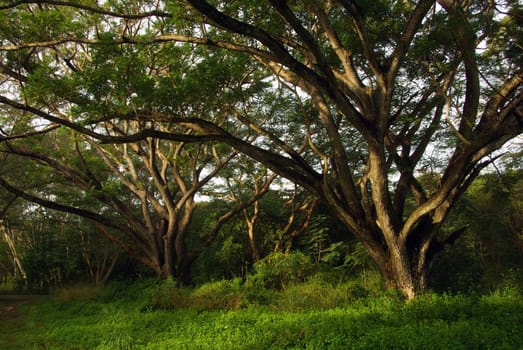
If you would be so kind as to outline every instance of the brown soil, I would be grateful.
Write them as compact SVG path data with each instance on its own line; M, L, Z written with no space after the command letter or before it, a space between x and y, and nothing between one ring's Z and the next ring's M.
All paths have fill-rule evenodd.
M15 318L19 315L18 310L19 306L26 303L32 302L42 297L43 296L25 295L0 295L0 320L6 319Z
M46 349L45 343L40 344L36 339L25 339L25 335L28 332L29 328L33 328L38 325L32 324L27 324L23 316L24 309L20 306L27 304L37 303L46 297L42 295L18 295L0 294L0 349ZM34 328L29 331L34 333Z

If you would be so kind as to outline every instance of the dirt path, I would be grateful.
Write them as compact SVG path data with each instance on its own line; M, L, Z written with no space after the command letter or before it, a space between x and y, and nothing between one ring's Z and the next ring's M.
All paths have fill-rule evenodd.
M32 304L40 302L48 296L38 295L18 295L0 294L0 349L46 349L45 344L42 346L34 336L27 338L26 335L35 333L34 329L39 324L29 323L28 324L23 314L26 311L20 306L27 304Z
M18 317L19 314L18 311L19 306L23 304L40 300L45 296L37 295L0 295L0 321L4 319L10 319Z

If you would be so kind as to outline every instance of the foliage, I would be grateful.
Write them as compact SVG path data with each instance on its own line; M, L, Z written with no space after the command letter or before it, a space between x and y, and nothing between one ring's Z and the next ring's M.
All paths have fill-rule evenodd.
M513 179L505 189L487 178L484 193L474 192L473 180L496 158L496 152L522 132L523 73L521 69L521 4L512 0L430 1L269 1L262 12L255 2L112 0L100 3L85 1L3 2L0 6L0 118L1 186L12 195L48 208L88 218L129 256L164 277L171 276L189 283L191 264L199 259L197 282L245 275L248 264L268 255L257 267L250 283L282 289L309 276L312 262L366 272L371 269L362 251L368 252L388 288L399 288L409 299L426 289L427 274L437 253L452 244L462 222L471 220L473 235L465 239L477 254L449 263L453 268L480 262L478 270L461 274L460 284L481 283L481 289L495 288L506 264L517 274L521 262L517 254L500 254L508 242L497 237L510 233L518 245L521 241L520 199L510 195L523 186ZM247 222L230 221L229 231L210 235L188 230L200 191L219 196L217 182L232 184L230 194L239 203L266 190L276 174L323 204L344 226L342 237L324 227L325 218L318 216L299 243L294 239L303 232L282 229L285 216L273 212L285 202L305 213L314 206L297 203L294 197L265 201L273 210L258 211L261 200L241 210ZM80 278L79 245L73 245L75 225L62 229L57 240L53 227L46 227L36 249L24 249L31 281L42 288ZM460 197L465 197L462 212L445 226ZM299 247L299 253L267 255L272 251L289 252ZM490 248L477 251L473 241ZM93 262L93 249L83 256ZM222 170L221 180L209 183ZM2 265L9 265L5 254L1 256ZM497 216L486 219L494 207ZM499 220L506 228L495 227Z
M470 290L475 290L479 292L486 292L505 287L511 287L523 290L523 242L519 234L523 231L522 200L522 190L523 181L521 175L521 170L511 170L501 174L487 174L478 178L461 201L457 203L454 213L444 229L450 230L466 225L468 226L466 233L460 237L451 250L446 250L435 262L431 275L431 286L436 290L441 291L466 292Z
M245 240L245 228L241 218L237 216L232 218L223 224L217 235L206 245L202 247L202 240L206 240L209 234L213 229L219 217L225 212L231 208L230 203L215 200L210 202L203 202L198 205L195 212L195 216L189 229L190 233L187 241L190 248L194 251L199 252L191 270L191 279L193 283L199 284L224 278L233 278L246 275L246 265L248 258L248 244Z
M189 292L194 298L196 304L174 310L142 308L143 300L152 289L144 290L145 284L109 286L98 298L76 298L66 302L53 299L21 306L19 318L1 320L5 336L0 338L1 348L18 349L44 348L49 349L162 349L166 348L185 349L276 349L299 348L340 349L514 349L523 347L523 298L512 291L482 295L470 295L426 294L409 303L398 301L385 295L371 298L358 298L349 303L343 303L334 308L313 302L312 306L299 301L283 310L254 305L225 311L222 304L218 309L203 309L198 298L206 294L205 290L213 290L213 295L237 288L234 283L220 282ZM305 284L301 293L298 285L289 296L306 296L314 284L316 289L321 286L315 282L311 285ZM318 292L333 294L337 288L323 286ZM310 297L319 298L311 293Z
M249 278L249 282L261 287L268 288L284 289L288 284L305 281L308 276L314 271L314 266L310 258L306 255L300 252L293 252L289 254L285 254L277 252L271 254L259 261L254 266L254 273Z

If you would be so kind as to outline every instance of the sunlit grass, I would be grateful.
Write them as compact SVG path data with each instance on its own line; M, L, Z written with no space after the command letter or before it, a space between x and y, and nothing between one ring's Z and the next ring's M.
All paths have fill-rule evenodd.
M56 298L47 301L21 307L20 318L1 321L0 328L10 336L0 338L0 349L297 349L302 348L315 349L523 349L523 301L516 292L506 291L483 296L447 295L427 294L407 304L394 295L385 294L369 296L358 289L352 294L349 283L333 286L315 281L289 287L280 291L258 290L258 299L254 291L236 281L220 281L191 290L177 288L174 283L141 283L130 286L119 284L112 285L102 292L87 293L82 286L82 295L64 299Z

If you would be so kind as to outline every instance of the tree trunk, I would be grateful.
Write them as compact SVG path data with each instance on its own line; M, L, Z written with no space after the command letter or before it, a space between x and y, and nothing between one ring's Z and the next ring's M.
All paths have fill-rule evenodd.
M25 284L27 281L27 275L21 261L19 257L13 240L12 240L10 235L8 234L7 229L5 229L4 236L4 238L9 248L13 262L15 278L19 278L18 273L22 279Z
M426 284L429 262L429 257L426 251L419 252L417 256L411 256L406 247L400 249L397 245L395 249L387 249L386 253L367 248L379 271L383 281L386 290L396 289L402 293L407 300L412 300L417 295L425 291L427 286Z
M414 299L417 294L424 291L425 287L424 285L418 283L417 278L408 264L405 264L400 258L400 261L393 261L396 260L392 258L388 261L377 265L383 280L384 285L387 290L397 289L405 296L408 301Z
M166 278L170 276L171 277L177 277L175 265L176 260L175 247L175 241L176 239L174 233L168 233L164 238L164 260L162 270L162 277Z
M176 259L176 267L178 275L177 276L178 281L184 285L188 285L190 281L190 268L193 260L187 253L184 240L182 235L178 235L176 239L175 245Z
M190 283L191 279L191 271L192 263L196 260L197 256L198 255L185 253L183 256L179 257L177 263L178 279L183 285L187 285Z
M253 263L254 263L260 260L260 254L256 244L255 229L254 222L247 220L248 236L251 253Z

